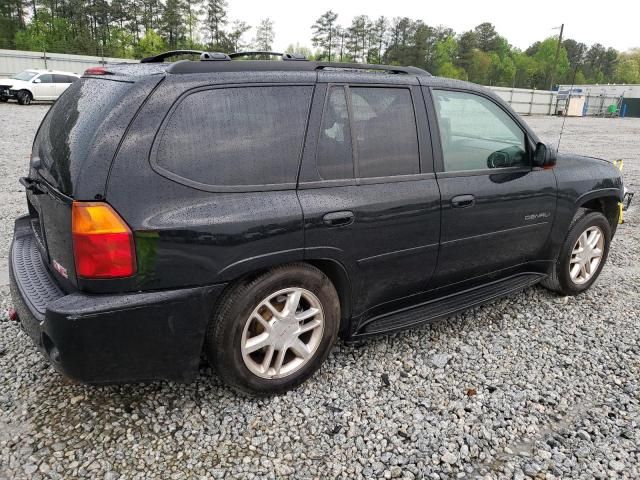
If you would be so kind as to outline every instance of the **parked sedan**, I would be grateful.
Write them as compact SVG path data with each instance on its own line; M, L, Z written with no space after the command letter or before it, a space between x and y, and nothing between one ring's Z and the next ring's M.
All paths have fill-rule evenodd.
M54 101L75 81L80 77L76 73L48 70L35 70L26 70L9 79L0 80L0 102L6 102L10 99L14 99L21 105L28 105L33 100Z

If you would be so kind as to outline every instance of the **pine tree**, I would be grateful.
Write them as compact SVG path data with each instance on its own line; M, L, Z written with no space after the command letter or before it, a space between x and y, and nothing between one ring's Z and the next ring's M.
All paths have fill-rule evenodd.
M241 21L234 21L231 31L228 34L228 40L230 45L233 52L237 52L241 51L247 47L248 45L242 42L242 38L245 33L252 28L245 22Z
M331 61L332 55L332 51L336 43L337 37L337 29L339 28L336 23L338 15L331 10L329 10L316 20L316 21L312 27L313 32L312 41L312 45L323 49L325 55L329 61Z
M255 48L259 51L271 51L273 47L272 46L275 37L274 28L274 24L272 20L268 18L262 20L257 28L256 32L256 36L254 40Z
M205 0L204 9L206 28L209 34L210 41L209 44L212 49L215 50L221 49L224 39L224 26L228 23L227 16L227 4L226 0Z

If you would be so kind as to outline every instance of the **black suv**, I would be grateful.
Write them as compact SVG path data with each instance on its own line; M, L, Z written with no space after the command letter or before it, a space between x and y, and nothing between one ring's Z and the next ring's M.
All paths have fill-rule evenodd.
M91 68L61 96L45 117L34 141L29 175L21 180L26 189L29 214L16 220L10 262L13 302L23 327L58 371L88 384L159 379L187 380L197 374L203 351L222 379L242 391L259 394L282 392L303 382L322 364L338 336L353 343L372 335L413 327L538 283L569 296L589 289L604 266L624 195L620 171L607 161L575 155L556 155L506 104L487 89L468 83L435 77L414 67L312 62L287 54L279 60L239 60L224 54L203 54L200 61L163 62L165 55L138 64Z

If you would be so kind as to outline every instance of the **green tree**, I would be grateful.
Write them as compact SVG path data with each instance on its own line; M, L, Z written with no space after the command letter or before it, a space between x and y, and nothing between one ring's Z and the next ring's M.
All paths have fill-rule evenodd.
M330 10L320 16L312 26L312 45L315 47L320 47L323 52L323 57L326 57L330 62L332 58L332 52L335 46L337 38L337 22L338 14Z
M615 82L620 83L635 84L640 83L640 48L620 54L618 63L616 69L615 78Z
M167 50L167 46L163 38L153 30L149 29L141 39L135 49L135 53L136 57L141 58L157 54Z
M204 7L205 24L209 40L209 45L212 50L224 50L221 48L224 38L224 28L228 21L227 18L227 4L226 0L205 0Z
M231 31L227 35L231 48L232 52L239 52L247 48L248 48L249 44L243 41L243 37L251 28L248 24L242 21L234 21L232 25Z
M566 49L561 46L556 61L556 55L558 40L554 37L550 37L541 42L538 47L536 53L532 56L538 65L538 76L535 86L537 88L548 89L551 78L556 79L560 79L564 77L570 69L569 62Z
M166 0L166 2L162 17L162 31L165 42L170 49L177 49L178 45L184 40L185 28L185 23L183 17L184 7L181 0Z
M256 36L254 40L254 44L257 50L262 51L271 51L273 42L275 38L274 28L274 24L272 20L268 18L264 18L260 23L256 31Z

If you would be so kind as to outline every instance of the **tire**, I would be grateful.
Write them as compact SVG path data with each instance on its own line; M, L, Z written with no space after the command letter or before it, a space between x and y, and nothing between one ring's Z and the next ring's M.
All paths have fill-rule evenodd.
M205 352L210 362L222 380L238 391L252 395L263 395L280 394L298 386L313 374L325 360L337 338L340 324L340 306L337 292L328 277L311 265L301 263L273 268L253 278L239 282L224 293L209 324L205 340ZM299 308L291 314L287 304L295 304L298 291ZM298 333L301 329L309 330L304 333ZM296 317L309 317L301 321Z
M611 227L608 220L601 212L588 211L575 217L570 226L569 231L550 273L541 283L545 288L566 296L574 296L588 290L597 279L607 259L611 240ZM595 250L588 250L587 255L601 249L601 255L596 267L591 267L593 260L586 262L584 272L581 267L577 277L573 277L570 268L580 264L578 257L572 264L574 248L579 247L578 243L582 235L586 233L591 242L598 236L592 236L596 232L600 232L603 243Z
M6 97L0 97L0 101L1 103L5 103L8 102L8 98Z
M16 95L18 103L21 105L28 105L31 103L32 97L31 93L29 91L25 90L21 90Z

